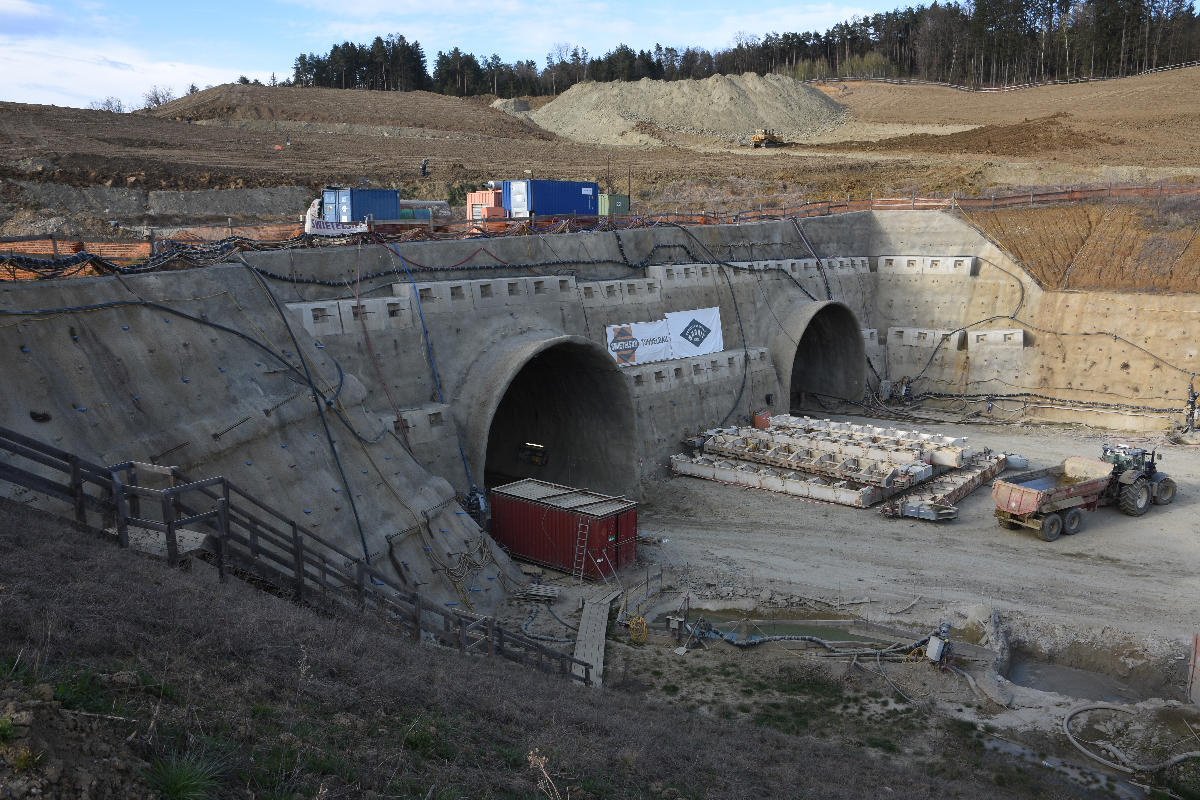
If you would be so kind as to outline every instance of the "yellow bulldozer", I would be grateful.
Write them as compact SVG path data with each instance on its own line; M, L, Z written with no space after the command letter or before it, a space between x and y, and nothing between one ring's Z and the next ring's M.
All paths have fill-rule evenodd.
M769 129L757 129L751 138L751 145L753 148L782 146L784 142L781 136Z

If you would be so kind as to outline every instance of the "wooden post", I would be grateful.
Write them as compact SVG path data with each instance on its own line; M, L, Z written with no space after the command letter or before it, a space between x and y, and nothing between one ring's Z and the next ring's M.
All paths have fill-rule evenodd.
M503 656L505 652L505 647L504 643L505 631L503 628L498 628L496 632L497 633L496 640L496 651L499 655Z
M75 522L85 526L87 522L86 510L82 477L78 457L72 454L67 459L70 466L70 486L73 499Z
M419 594L414 593L413 598L413 632L412 636L414 642L420 642L421 627L422 599Z
M178 567L178 548L175 531L175 518L174 499L173 495L163 494L161 503L163 519L166 526L166 544L168 565L172 568Z
M456 619L458 626L458 648L461 653L465 652L466 646L466 622L465 618L459 615L456 615Z
M136 494L131 494L129 498L129 512L132 517L140 517L140 496ZM131 464L129 471L129 485L134 486L138 486L138 476L136 466Z
M358 562L355 569L356 587L358 604L360 608L365 607L365 564Z
M487 653L489 657L493 657L495 654L494 647L495 625L495 621L494 617L489 617L488 622L487 634L488 638L488 646Z
M52 244L54 258L58 259L59 253L58 244L55 236L52 232L50 237Z
M118 472L114 470L110 473L113 481L113 496L116 509L116 527L118 538L118 543L121 548L128 548L128 510L124 486L121 481Z
M227 537L229 529L228 520L228 501L224 498L218 498L217 503L217 520L218 524L217 555L218 578L221 583L226 583Z

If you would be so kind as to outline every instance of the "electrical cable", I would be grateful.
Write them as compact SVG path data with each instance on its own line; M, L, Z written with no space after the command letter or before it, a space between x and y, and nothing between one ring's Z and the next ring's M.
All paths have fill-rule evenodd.
M1136 763L1123 752L1110 744L1106 748L1123 763L1117 763L1099 756L1083 747L1070 730L1070 721L1079 714L1094 710L1106 710L1128 714L1137 714L1136 710L1117 705L1102 703L1095 703L1077 707L1066 714L1062 724L1062 730L1072 744L1081 752L1093 759L1111 768L1127 774L1132 774L1136 772L1154 773L1188 760L1200 758L1200 751L1191 751L1177 755L1160 762L1148 764Z
M412 449L407 436L406 426L399 409L391 393L390 388L384 376L366 325L366 315L361 303L359 292L359 288L361 281L361 246L356 249L356 272L354 306L353 316L358 318L366 345L379 382L392 409L395 421L395 427L399 429L402 437L405 450L411 455Z
M428 330L423 315L423 311L418 288L404 258L392 244L391 249L400 260L401 264L413 290L413 296L416 302L426 351L439 400L443 405L445 403L435 359L433 352ZM473 479L460 439L456 438L456 442L468 484L473 495L477 495L479 490Z
M307 361L287 317L287 313L264 279L260 276L253 266L246 263L247 268L265 291L280 317L294 346L304 374L312 393L328 446L332 455L348 499L359 535L365 564L370 564L370 555L366 540L365 532L354 497L354 493L346 475L324 412L325 400L313 381Z

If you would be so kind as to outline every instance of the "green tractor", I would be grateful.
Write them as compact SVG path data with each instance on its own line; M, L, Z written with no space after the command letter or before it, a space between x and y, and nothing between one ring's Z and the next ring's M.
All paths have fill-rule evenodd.
M1113 465L1112 479L1107 490L1109 501L1117 505L1123 513L1133 516L1140 516L1146 512L1151 504L1166 505L1172 502L1176 493L1176 484L1168 475L1157 469L1157 452L1138 448L1133 448L1123 444L1113 445L1104 444L1102 448L1102 460Z

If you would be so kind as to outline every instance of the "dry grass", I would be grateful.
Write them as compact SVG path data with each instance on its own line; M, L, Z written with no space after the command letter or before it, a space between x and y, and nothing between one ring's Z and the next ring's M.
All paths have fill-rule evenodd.
M22 657L16 673L30 682L55 682L65 703L138 719L136 736L146 760L197 750L224 764L222 797L356 796L421 797L454 798L539 797L547 777L569 797L673 797L756 798L782 795L855 799L886 785L899 797L1005 796L970 776L929 781L919 770L871 749L850 748L824 739L819 724L798 737L752 722L720 721L619 691L587 689L510 665L463 657L437 648L411 645L378 619L321 616L235 582L220 586L206 566L186 575L129 555L37 513L0 505L0 597L0 664ZM546 775L529 767L530 752L545 758ZM140 677L115 681L117 672Z

